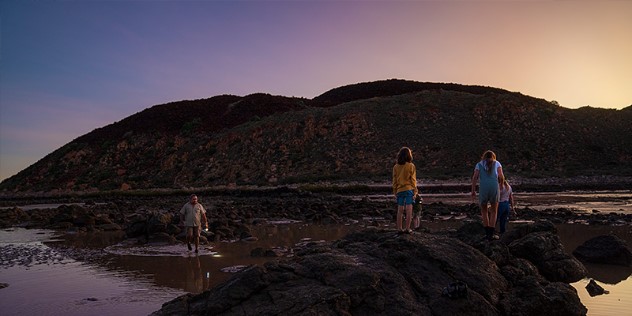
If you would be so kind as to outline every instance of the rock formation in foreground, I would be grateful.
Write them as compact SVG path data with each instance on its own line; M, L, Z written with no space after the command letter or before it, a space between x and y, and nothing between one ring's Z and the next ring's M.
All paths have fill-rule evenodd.
M585 315L588 311L581 303L574 288L565 282L574 282L586 276L584 266L573 258L563 255L562 246L556 242L556 235L549 231L536 231L511 241L483 242L477 234L477 224L470 224L469 229L459 230L459 238L441 234L415 233L411 235L398 235L392 231L368 230L351 234L341 240L331 243L313 243L296 251L295 257L247 268L225 283L198 295L187 294L164 304L154 315L421 315ZM560 256L553 267L529 261L534 249L527 246L533 238L546 242L546 252ZM468 284L466 297L453 299L442 294L444 288L456 280Z

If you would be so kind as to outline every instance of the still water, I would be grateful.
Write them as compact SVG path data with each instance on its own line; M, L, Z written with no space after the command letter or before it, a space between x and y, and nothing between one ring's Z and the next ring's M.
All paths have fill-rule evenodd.
M69 235L63 240L52 231L16 228L0 230L0 282L9 285L0 289L0 315L146 315L159 309L163 303L185 293L199 293L228 279L241 267L253 264L261 264L274 258L252 257L250 251L260 248L290 255L287 250L298 243L336 240L350 232L364 228L362 223L346 225L308 225L301 223L270 223L250 228L259 241L218 242L203 246L199 255L188 252L183 244L142 246L120 243L121 236L116 234ZM587 265L590 277L573 284L590 316L607 315L628 315L632 307L632 268L607 265ZM551 205L577 206L574 202L583 203L600 210L609 209L627 213L631 193L583 193L575 197L564 195L523 197L518 203L547 208ZM632 245L632 226L596 226L563 224L558 226L560 237L568 253L587 240L598 235L614 233ZM77 261L70 259L58 250L60 245L76 247L80 249L105 249L106 255L98 260ZM585 287L591 277L611 294L590 297ZM459 226L459 222L424 222L432 231ZM424 201L444 200L445 197L427 196Z

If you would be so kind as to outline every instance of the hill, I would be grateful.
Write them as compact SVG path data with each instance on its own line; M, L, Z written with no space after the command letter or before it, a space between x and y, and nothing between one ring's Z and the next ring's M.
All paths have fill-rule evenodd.
M294 183L310 183L323 180L359 181L388 181L396 153L402 145L412 147L419 177L443 179L468 176L484 149L494 149L509 176L538 177L607 174L632 175L632 110L613 110L589 108L567 109L543 100L496 88L398 80L387 80L357 84L333 89L311 100L263 94L255 94L243 97L226 95L201 100L183 101L154 106L113 124L97 129L70 142L14 176L0 183L0 191L9 192L58 191L202 187L231 184L272 185Z

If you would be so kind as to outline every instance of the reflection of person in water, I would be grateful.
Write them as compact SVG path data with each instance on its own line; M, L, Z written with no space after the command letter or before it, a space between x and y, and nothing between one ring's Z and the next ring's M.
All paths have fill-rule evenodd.
M204 283L204 277L201 270L200 259L198 255L186 257L186 278L184 284L184 290L191 293L200 293L205 290L208 285L208 281Z

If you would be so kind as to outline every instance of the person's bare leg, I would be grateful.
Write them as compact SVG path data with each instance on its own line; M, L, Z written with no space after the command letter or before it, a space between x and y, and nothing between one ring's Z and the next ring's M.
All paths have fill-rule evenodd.
M495 233L495 229L498 211L498 207L499 203L491 203L491 206L489 212L490 213L489 224L491 236L492 239L498 239L498 237Z
M489 227L489 220L488 207L487 203L480 205L481 209L481 214L484 228L485 227Z
M192 235L192 229L188 228L185 229L187 229L186 234L186 241L188 249L191 250Z
M498 203L491 203L491 206L489 212L489 227L495 227L496 225L497 216L498 212Z
M404 208L404 206L400 206L398 205L397 213L397 217L396 222L397 230L400 231L402 230L402 220Z
M405 206L406 214L406 231L410 231L411 224L412 220L412 205L407 205Z

